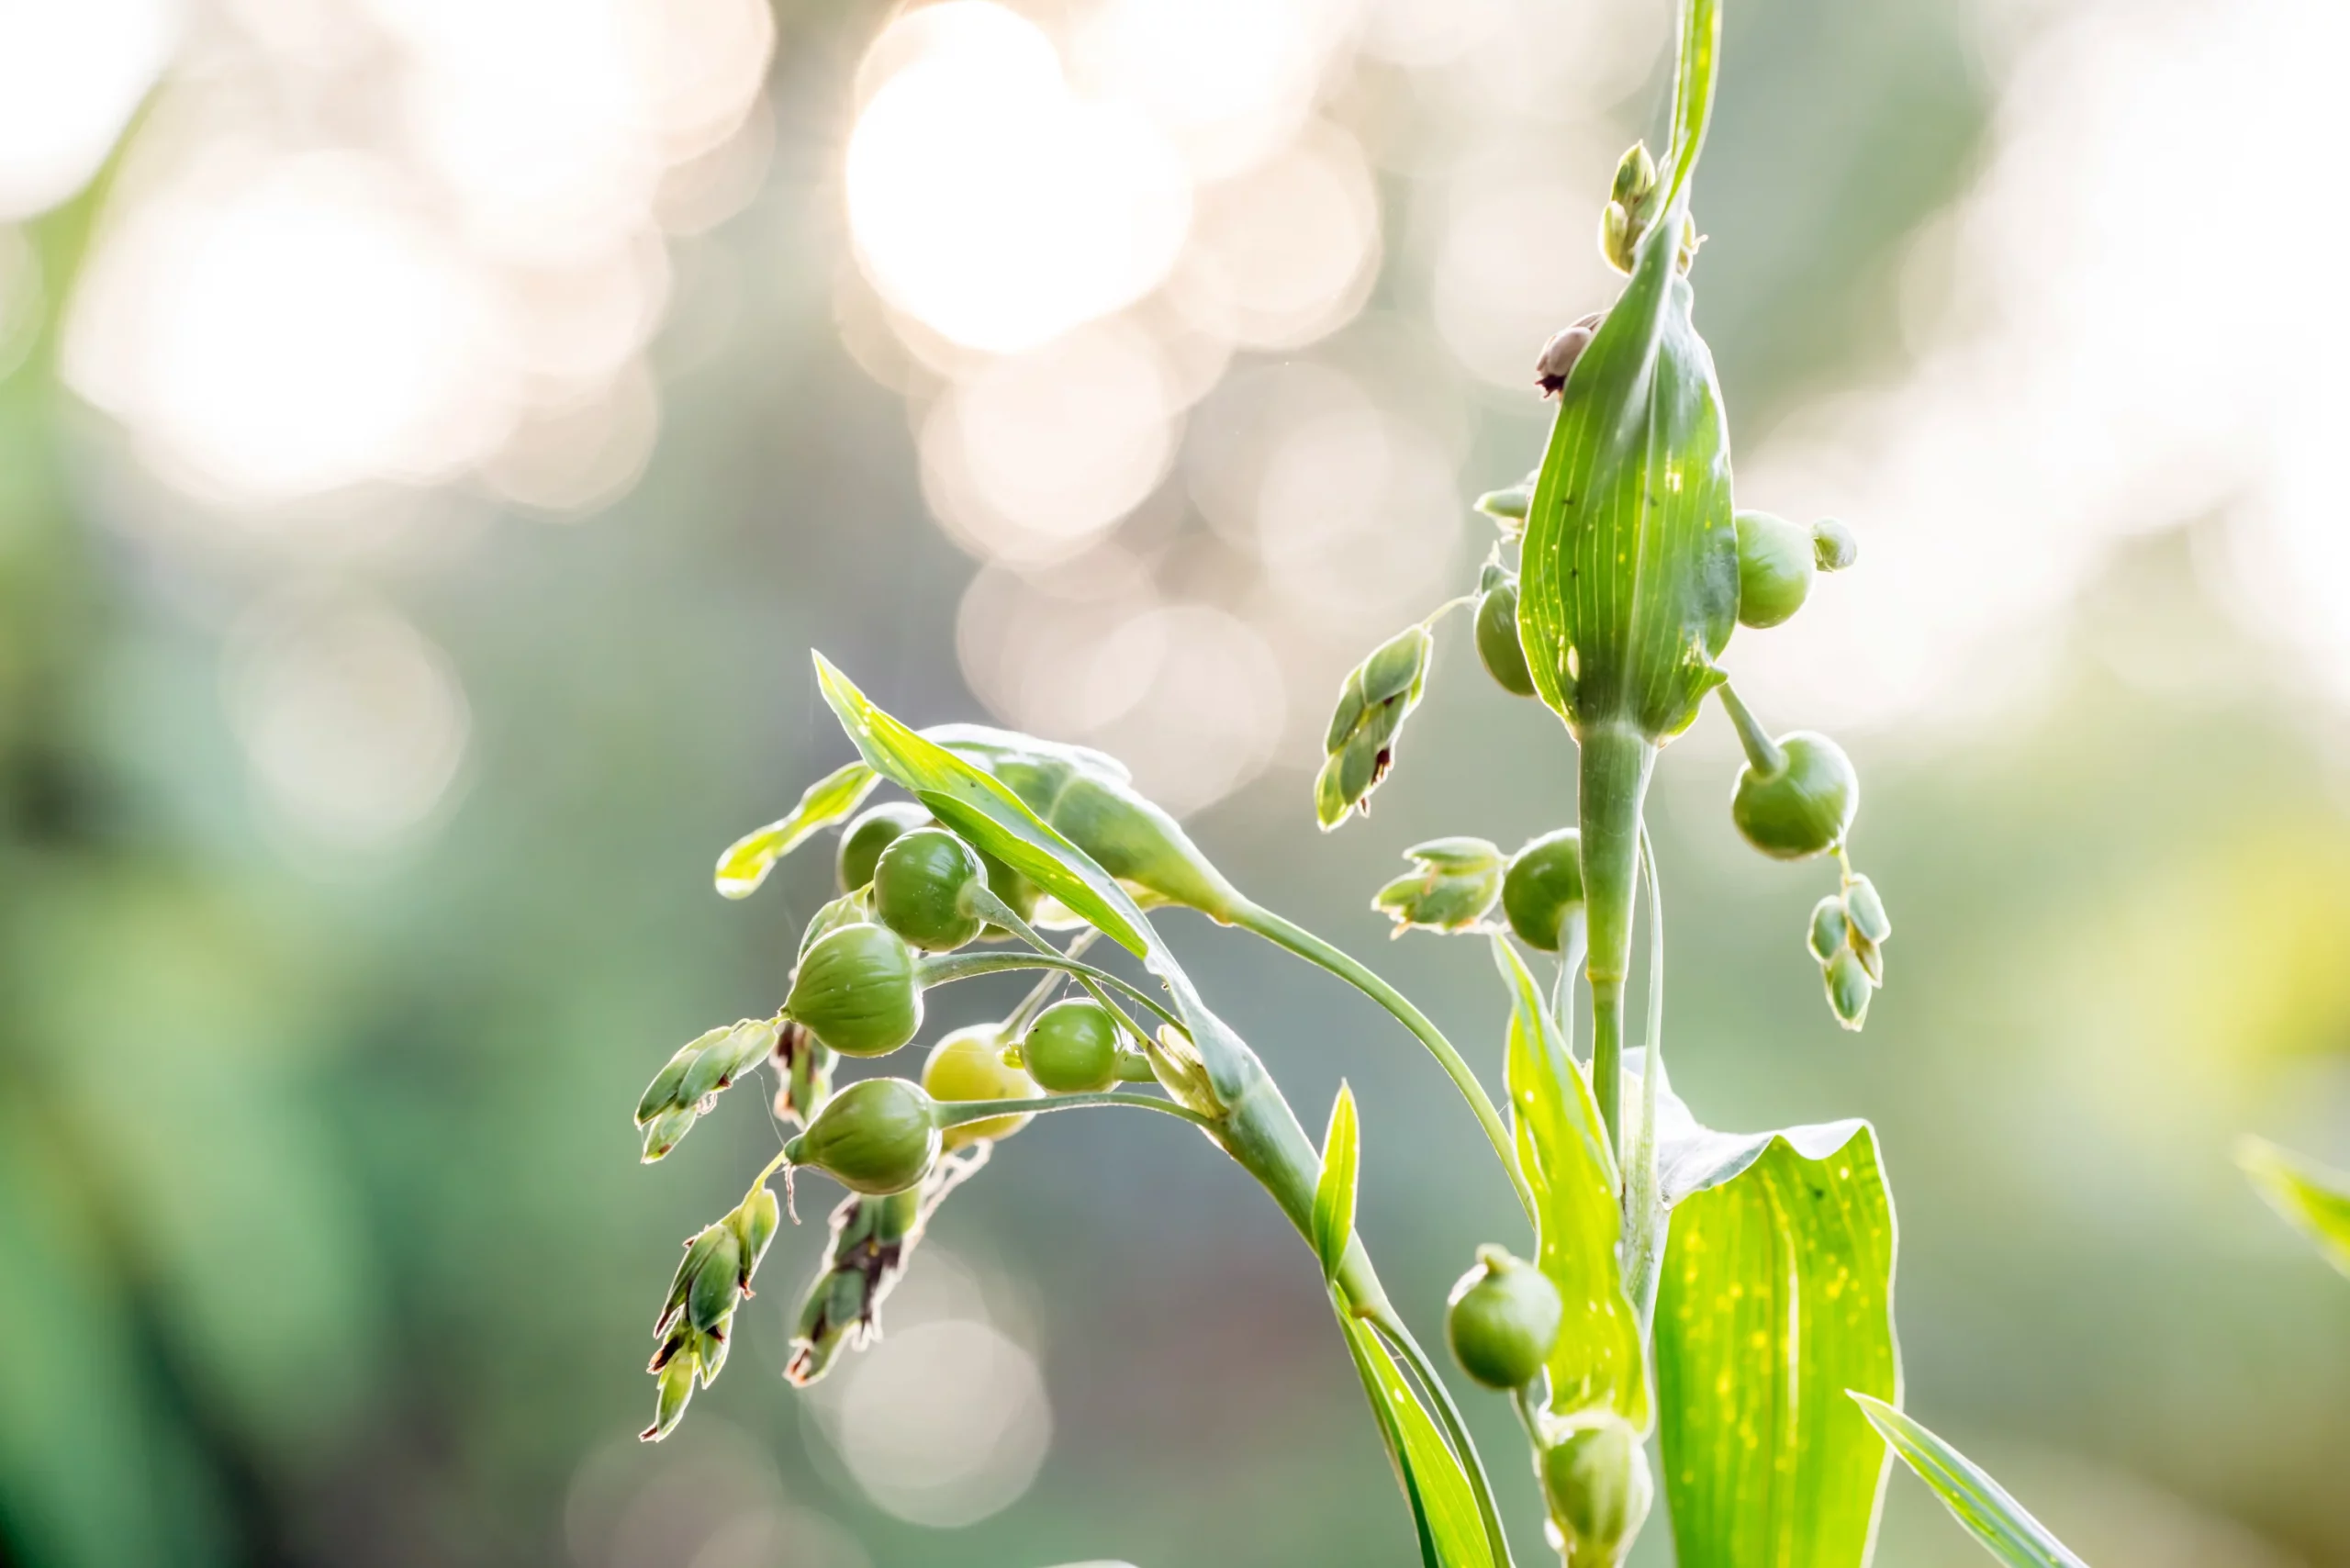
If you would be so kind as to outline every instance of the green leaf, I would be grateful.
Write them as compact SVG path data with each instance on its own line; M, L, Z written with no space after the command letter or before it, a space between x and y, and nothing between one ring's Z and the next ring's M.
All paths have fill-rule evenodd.
M2350 1276L2350 1174L2333 1170L2257 1137L2244 1137L2236 1147L2237 1162L2273 1209L2311 1239L2336 1269Z
M1539 694L1580 734L1595 725L1627 725L1651 741L1681 733L1719 676L1713 665L1736 624L1738 576L1728 435L1713 360L1691 321L1692 291L1676 266L1690 177L1710 112L1720 17L1715 0L1690 0L1684 12L1673 173L1640 249L1633 274L1568 378L1530 505L1521 565L1520 633Z
M838 670L819 654L814 655L822 692L869 766L919 799L938 819L1034 883L1139 958L1154 957L1158 945L1131 896L1090 857L1045 823L1003 783L876 707Z
M1340 1307L1337 1318L1415 1518L1424 1568L1487 1568L1509 1564L1506 1545L1488 1539L1472 1489L1464 1470L1388 1351L1368 1325Z
M721 894L730 899L745 898L761 885L775 863L815 832L855 812L879 779L876 771L864 762L854 762L842 767L809 787L790 814L736 841L721 857L716 868L716 886Z
M1651 1415L1639 1324L1623 1291L1618 1246L1621 1231L1620 1178L1587 1081L1571 1057L1533 978L1508 940L1495 935L1493 952L1513 1004L1505 1057L1518 1164L1536 1199L1539 1267L1559 1290L1565 1307L1563 1327L1549 1361L1551 1408L1563 1415L1605 1405L1645 1432Z
M1891 1308L1897 1227L1872 1129L1859 1121L1738 1137L1707 1132L1669 1092L1660 1095L1660 1157L1672 1215L1653 1334L1663 1466L1680 1568L1859 1568L1869 1557L1886 1471L1886 1455L1845 1390L1897 1398L1900 1375Z
M2087 1568L2082 1560L2065 1546L1987 1474L1937 1435L1894 1406L1857 1390L1850 1395L1889 1446L1933 1490L1958 1521L1995 1557L2011 1568Z
M1353 1235L1359 1170L1358 1116L1349 1086L1342 1080L1330 1116L1322 1152L1322 1169L1314 1204L1314 1239L1326 1279L1334 1282Z

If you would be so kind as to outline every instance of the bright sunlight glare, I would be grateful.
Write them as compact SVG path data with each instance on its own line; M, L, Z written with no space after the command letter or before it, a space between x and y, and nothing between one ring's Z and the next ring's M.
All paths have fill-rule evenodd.
M170 57L182 22L178 0L0 0L0 221L38 213L73 196L93 175Z

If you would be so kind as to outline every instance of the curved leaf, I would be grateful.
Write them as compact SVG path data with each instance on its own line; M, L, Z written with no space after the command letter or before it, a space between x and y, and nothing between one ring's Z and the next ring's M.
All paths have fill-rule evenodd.
M1322 1170L1314 1204L1314 1239L1326 1279L1334 1281L1353 1237L1359 1174L1359 1137L1357 1111L1349 1087L1343 1081L1334 1103L1322 1152Z
M1845 1390L1897 1399L1900 1376L1891 1307L1897 1227L1872 1129L1859 1122L1734 1139L1704 1131L1668 1093L1659 1104L1665 1168L1680 1173L1680 1204L1673 1212L1653 1335L1664 1474L1681 1568L1860 1568L1872 1548L1888 1457Z
M2011 1568L2087 1568L2085 1562L2067 1549L1986 1473L1935 1434L1895 1406L1854 1390L1850 1395L1888 1445L1939 1496L1953 1515L1991 1554Z
M720 857L714 877L719 893L733 900L746 897L759 887L777 862L813 833L853 813L879 779L873 767L861 761L845 765L810 786L789 814L734 842Z
M1587 1080L1568 1051L1536 983L1514 946L1498 935L1492 946L1512 1003L1505 1063L1518 1163L1536 1200L1539 1267L1559 1290L1565 1307L1564 1325L1549 1361L1551 1409L1563 1414L1606 1406L1646 1431L1651 1413L1639 1327L1623 1289L1619 1249L1622 1224L1619 1176Z
M2258 1137L2245 1137L2237 1144L2237 1161L2267 1203L2284 1218L2311 1239L2334 1268L2350 1276L2350 1174L2331 1170Z
M1424 1568L1484 1568L1509 1563L1505 1545L1489 1541L1472 1486L1460 1462L1388 1351L1369 1326L1340 1307L1337 1319L1416 1520Z

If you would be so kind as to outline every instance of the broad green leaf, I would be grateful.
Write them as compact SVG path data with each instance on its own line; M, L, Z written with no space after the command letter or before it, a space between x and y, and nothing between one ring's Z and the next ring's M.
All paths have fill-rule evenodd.
M1340 1307L1337 1316L1416 1520L1424 1568L1507 1568L1506 1544L1490 1541L1466 1473L1393 1360L1370 1326Z
M2065 1547L1986 1473L1925 1427L1883 1400L1854 1390L1851 1396L1889 1446L1933 1490L1958 1521L1995 1557L2011 1568L2087 1568L2082 1560Z
M2237 1144L2237 1161L2266 1201L2283 1217L2310 1238L2334 1268L2350 1276L2350 1174L2332 1170L2262 1139L2248 1137Z
M1858 1568L1869 1558L1886 1470L1886 1456L1846 1390L1897 1398L1899 1370L1891 1308L1897 1229L1872 1131L1863 1122L1734 1138L1705 1132L1668 1093L1660 1097L1660 1143L1673 1208L1653 1333L1664 1477L1681 1568Z
M776 863L813 833L853 813L878 781L878 774L862 761L847 764L809 787L789 814L736 841L721 857L716 868L716 886L721 894L731 899L745 898L759 887Z
M1359 1170L1359 1137L1356 1106L1349 1088L1343 1080L1333 1105L1322 1152L1322 1170L1314 1204L1314 1239L1326 1279L1335 1280L1353 1236Z
M1718 677L1711 660L1724 649L1736 622L1738 577L1728 436L1714 364L1691 319L1692 290L1676 265L1690 176L1710 110L1719 21L1714 0L1691 0L1684 14L1673 174L1626 286L1567 380L1528 512L1521 565L1520 635L1539 693L1580 734L1592 726L1628 726L1653 742L1683 731Z
M1605 1406L1646 1431L1651 1415L1639 1327L1623 1290L1619 1249L1621 1217L1619 1176L1588 1082L1568 1052L1537 984L1510 942L1496 935L1493 950L1512 1003L1505 1058L1517 1160L1537 1202L1538 1265L1559 1290L1565 1308L1563 1327L1549 1361L1551 1409L1565 1414Z

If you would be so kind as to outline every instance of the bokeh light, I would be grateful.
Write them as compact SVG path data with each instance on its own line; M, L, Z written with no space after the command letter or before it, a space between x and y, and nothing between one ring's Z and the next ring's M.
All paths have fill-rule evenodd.
M0 223L37 213L73 196L95 173L127 122L168 62L184 22L182 0L0 0Z

